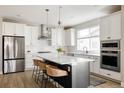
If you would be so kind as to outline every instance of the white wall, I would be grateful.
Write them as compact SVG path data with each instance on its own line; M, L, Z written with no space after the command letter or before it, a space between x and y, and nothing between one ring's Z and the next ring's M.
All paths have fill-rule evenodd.
M1 36L2 32L2 18L0 18L0 75L2 72L2 34Z
M123 88L124 86L124 4L122 7L122 33L121 46L121 84Z

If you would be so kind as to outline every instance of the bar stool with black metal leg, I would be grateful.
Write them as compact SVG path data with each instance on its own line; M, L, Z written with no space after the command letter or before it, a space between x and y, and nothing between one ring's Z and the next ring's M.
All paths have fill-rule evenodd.
M46 74L50 77L54 78L58 78L63 77L68 75L68 72L66 71L53 66L47 65L46 68Z
M33 67L32 78L34 77L36 82L37 82L38 68L39 70L38 65L38 60L37 59L33 59Z
M44 87L45 86L46 87L46 82L45 85L43 84L47 80L48 77L47 77L47 75L46 75L46 66L47 64L43 60L38 60L39 72L38 72L38 79L37 80L40 81L41 84L41 87ZM43 85L44 85L44 86Z

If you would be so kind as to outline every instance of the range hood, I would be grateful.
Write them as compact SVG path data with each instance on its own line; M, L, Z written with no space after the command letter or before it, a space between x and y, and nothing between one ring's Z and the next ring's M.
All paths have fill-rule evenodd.
M45 26L47 25L41 24L40 36L39 34L38 39L49 39L51 36L51 31L50 27Z

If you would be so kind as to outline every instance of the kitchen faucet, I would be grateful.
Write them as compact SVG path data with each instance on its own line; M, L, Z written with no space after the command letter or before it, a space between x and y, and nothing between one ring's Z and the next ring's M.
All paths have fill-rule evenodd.
M88 51L87 47L83 47L83 52L84 50L87 54L88 52Z

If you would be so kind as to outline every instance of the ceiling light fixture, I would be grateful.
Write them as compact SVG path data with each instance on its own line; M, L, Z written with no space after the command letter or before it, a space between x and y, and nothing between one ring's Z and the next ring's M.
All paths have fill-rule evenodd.
M48 15L49 9L45 9L46 13L47 13L46 20L46 29L48 32L49 28L48 24L49 26L48 21Z
M62 7L60 5L59 7L59 17L58 21L58 25L60 28L62 23L61 20L61 11Z

